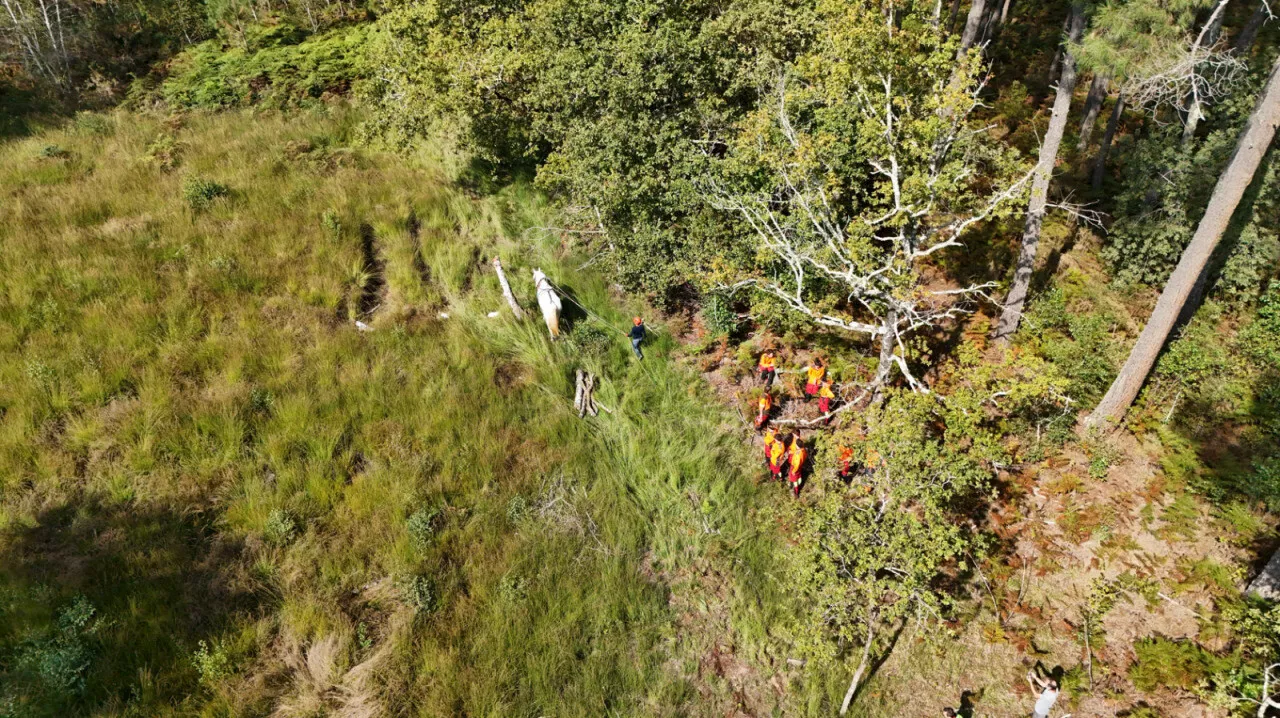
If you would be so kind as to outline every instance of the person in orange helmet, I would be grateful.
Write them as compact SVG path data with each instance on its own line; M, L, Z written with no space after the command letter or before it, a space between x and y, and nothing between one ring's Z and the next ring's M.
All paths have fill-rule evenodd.
M758 400L758 413L755 420L755 425L757 429L761 429L769 421L770 412L773 407L773 401L770 393L766 390Z
M766 388L771 386L776 376L776 357L771 350L766 350L761 355L758 364L758 370L760 378Z
M854 453L852 449L842 445L838 445L839 462L840 466L839 471L839 477L847 483L852 479L852 462Z
M818 395L821 384L825 376L826 370L825 366L820 358L814 358L813 362L806 368L806 377L805 394L811 397Z
M646 336L646 330L642 317L636 316L633 320L633 326L628 333L634 352L638 359L643 359L643 353L641 349L641 344Z
M807 459L807 451L803 446L798 436L794 438L789 450L789 467L788 480L791 486L794 496L798 498L803 477L803 471L805 463Z

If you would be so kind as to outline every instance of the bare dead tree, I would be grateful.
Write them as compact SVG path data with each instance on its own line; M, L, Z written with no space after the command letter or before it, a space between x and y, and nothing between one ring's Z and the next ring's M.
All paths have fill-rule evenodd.
M895 77L887 72L878 77L879 87L856 86L853 94L862 121L872 124L881 141L882 154L870 160L873 177L891 199L889 208L877 216L849 217L839 210L824 183L830 168L797 169L802 163L782 162L777 170L779 186L753 192L736 192L715 177L705 183L710 204L742 218L777 265L771 276L761 273L720 286L728 291L752 287L819 325L879 340L879 363L872 387L884 386L896 369L914 391L929 391L909 367L904 339L912 333L969 313L973 301L995 285L990 282L945 289L926 288L922 279L923 263L938 252L961 246L964 232L987 219L1022 194L1032 177L1031 171L984 197L967 212L956 212L944 198L944 189L969 176L974 168L951 162L954 149L967 133L978 132L968 126L968 118L978 106L983 81L968 90L965 104L939 113L949 124L934 142L926 166L909 170L903 163L910 152L900 131L900 107L911 106L894 98ZM809 143L794 126L789 110L786 80L781 78L772 102L773 119L790 151L800 156ZM880 251L870 260L855 235L868 236ZM953 80L946 76L937 78L937 93L943 93ZM925 190L913 195L906 186Z

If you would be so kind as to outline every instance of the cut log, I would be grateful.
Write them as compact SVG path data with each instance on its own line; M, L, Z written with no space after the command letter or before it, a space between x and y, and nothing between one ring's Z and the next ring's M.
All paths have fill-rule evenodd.
M498 257L494 257L493 264L501 287L502 293L513 313L514 317L518 320L524 320L524 313L513 294Z

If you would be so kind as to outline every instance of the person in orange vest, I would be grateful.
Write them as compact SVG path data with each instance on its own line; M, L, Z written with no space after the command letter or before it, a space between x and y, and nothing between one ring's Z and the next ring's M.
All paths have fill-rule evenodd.
M821 358L815 358L811 364L806 369L806 378L805 393L809 396L817 396L820 386L825 376L826 370Z
M781 479L781 475L782 469L786 461L788 453L786 437L777 437L772 445L769 455L769 466L773 479Z
M819 412L824 415L830 411L831 403L835 396L832 387L832 382L829 380L824 380L821 385L818 392L819 400ZM829 418L825 421L829 422Z
M774 445L778 443L777 432L775 428L770 427L765 430L763 437L764 447L764 456L766 464L769 466L772 472L775 464L772 457Z
M791 444L789 451L789 470L788 477L794 496L798 499L802 478L802 474L805 462L807 458L807 451L801 443L799 437L796 437Z
M772 385L776 374L776 358L774 354L771 350L766 350L761 354L758 365L758 370L760 378L766 388Z
M768 422L770 412L773 406L773 401L770 393L766 390L758 400L758 413L755 422L756 429L761 429Z
M847 483L851 480L852 465L852 461L854 453L852 449L842 445L838 445L840 467L839 470L839 477Z

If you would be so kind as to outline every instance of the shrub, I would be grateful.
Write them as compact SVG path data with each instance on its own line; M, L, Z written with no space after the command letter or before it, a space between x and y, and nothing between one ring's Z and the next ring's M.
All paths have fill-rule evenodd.
M60 611L54 630L39 638L29 640L17 656L17 668L34 675L45 690L52 696L76 695L84 691L86 673L92 661L93 653L89 639L100 629L101 623L94 619L97 610L84 596L78 596Z
M46 159L61 159L69 156L70 152L56 144L49 144L42 147L39 153L39 157Z
M404 603L409 607L414 609L416 613L423 613L430 612L435 606L436 598L434 584L427 576L415 575L407 577L401 581L400 588Z
M165 134L159 136L147 146L145 158L163 171L168 171L177 167L180 163L181 144L171 135Z
M424 508L413 513L406 521L407 530L414 544L423 549L428 546L434 534L436 520L439 514L438 508Z
M589 356L601 356L608 351L613 342L613 335L597 325L587 322L578 322L573 327L569 335L570 341L579 353Z
M229 190L226 186L215 181L192 175L184 180L182 188L182 198L193 211L201 211L207 208L215 200L229 195Z
M719 294L712 294L704 304L702 308L702 315L703 321L710 334L715 337L730 336L737 327L738 319L727 298Z
M528 514L529 509L527 499L522 495L517 494L510 499L507 506L507 517L513 523L518 523L524 519Z
M87 111L77 112L74 121L75 129L79 132L86 134L102 136L111 134L114 126L110 118L102 114Z
M296 534L297 526L293 518L282 509L276 508L271 511L264 527L264 537L267 542L279 546L284 545L292 541Z
M297 106L313 102L327 92L344 93L364 74L364 50L369 28L359 25L336 29L306 38L296 28L280 25L259 33L246 48L228 47L218 40L211 40L188 48L174 60L170 76L159 88L160 97L171 106L222 108L260 103L276 107Z
M341 219L335 211L331 210L326 210L323 214L321 220L321 225L327 237L336 242L341 237L342 229Z
M1134 647L1136 662L1129 668L1129 678L1139 690L1149 693L1159 688L1176 688L1191 689L1218 669L1223 661L1191 641L1174 641L1160 636L1139 641Z
M216 644L211 651L206 641L201 640L198 644L197 650L193 653L191 662L199 674L201 682L207 685L213 685L231 673L231 661L224 645Z

